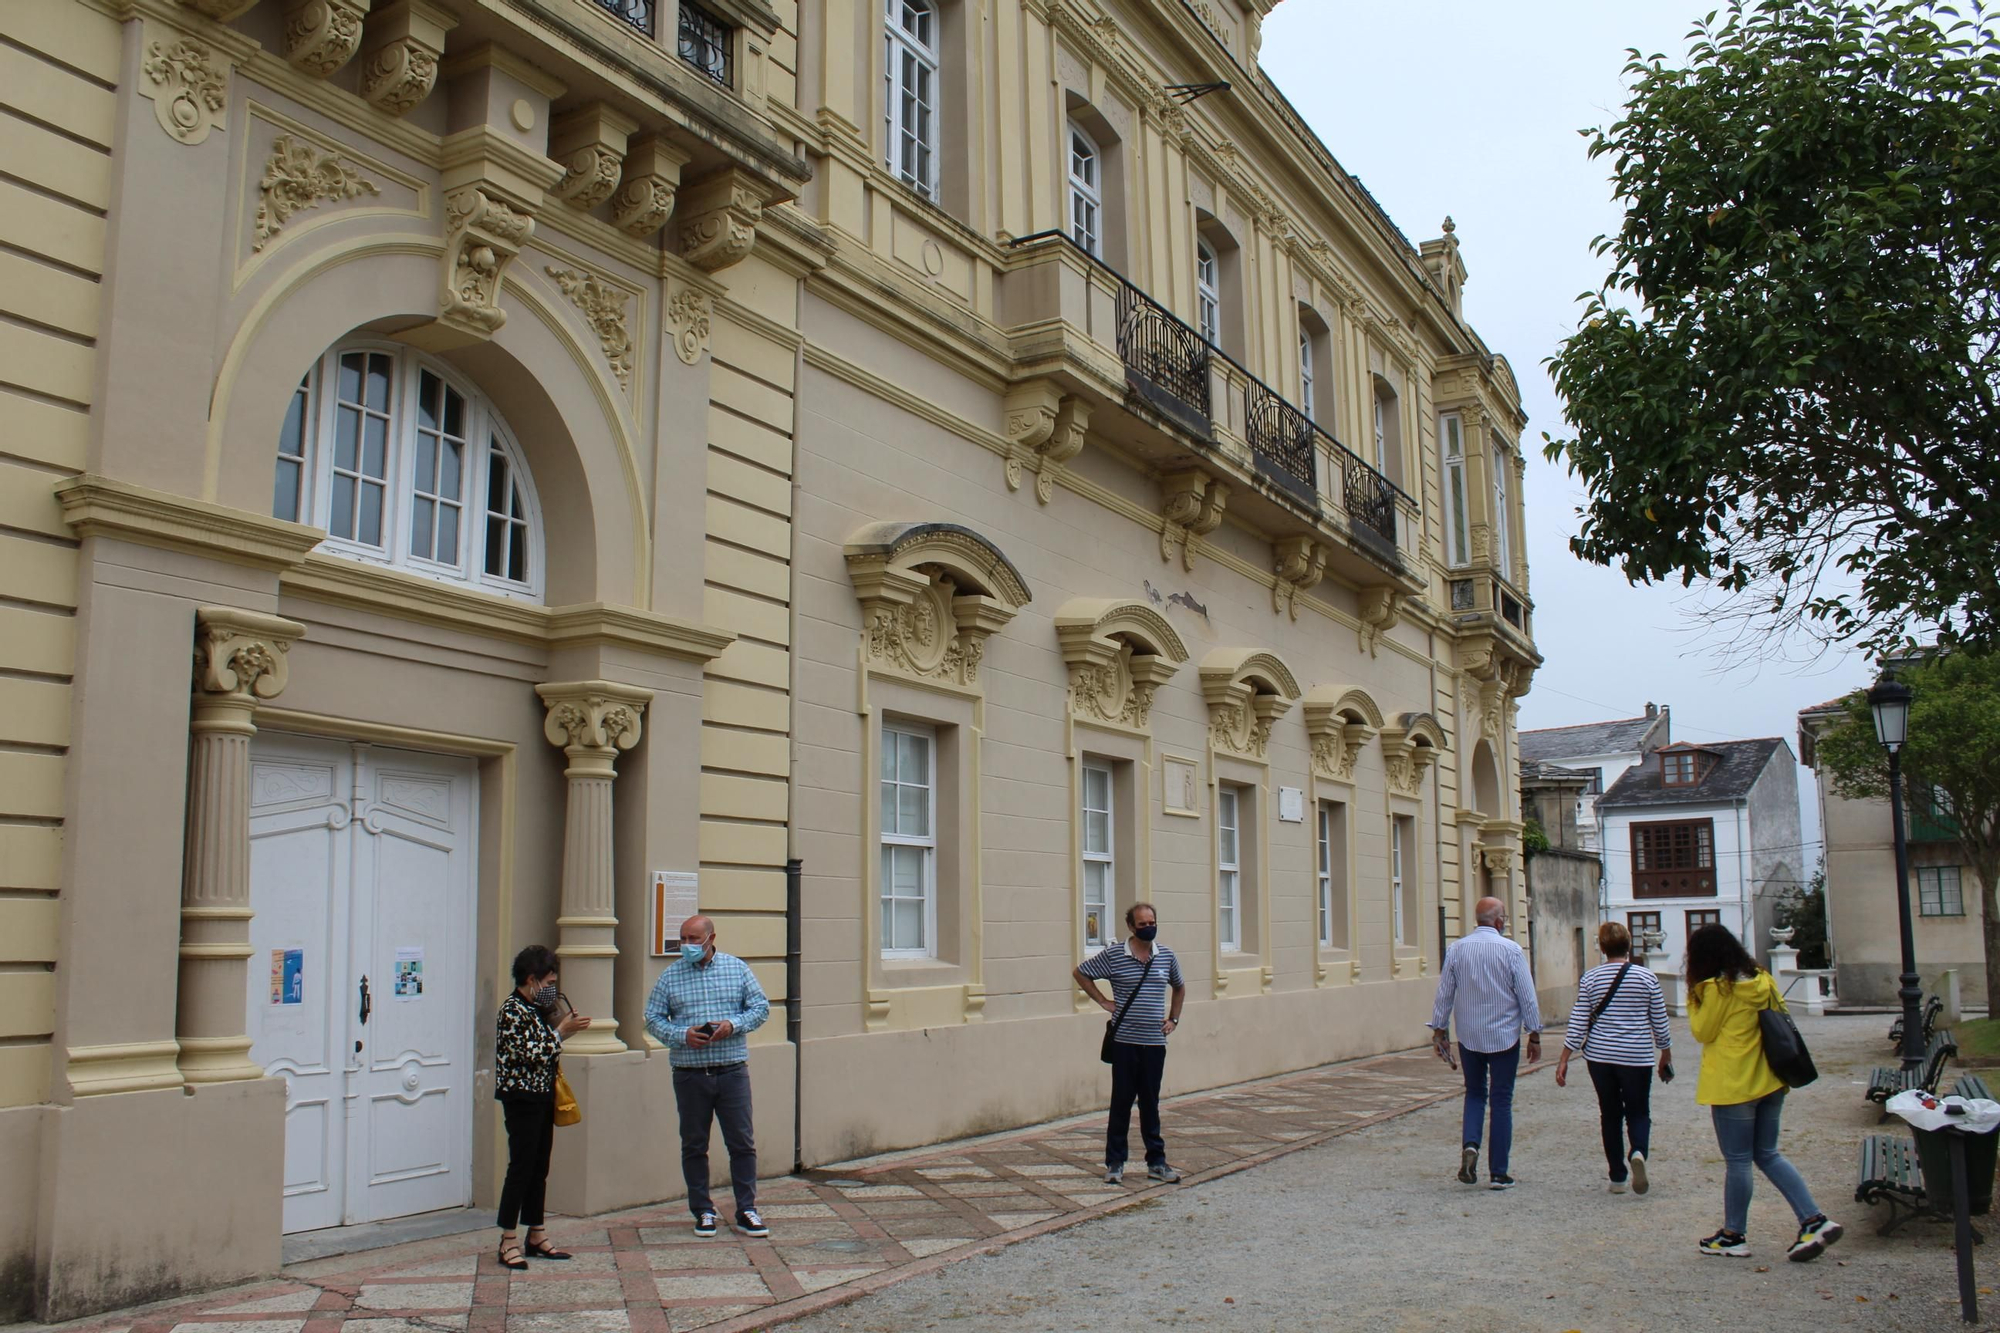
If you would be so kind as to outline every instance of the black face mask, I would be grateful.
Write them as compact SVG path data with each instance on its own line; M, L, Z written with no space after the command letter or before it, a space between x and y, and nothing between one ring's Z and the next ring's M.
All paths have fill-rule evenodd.
M1157 934L1157 924L1134 927L1134 933L1136 938L1144 942L1152 942Z

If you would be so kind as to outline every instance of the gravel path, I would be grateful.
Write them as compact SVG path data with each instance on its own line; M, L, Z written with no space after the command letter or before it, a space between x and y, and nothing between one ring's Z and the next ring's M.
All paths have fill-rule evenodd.
M786 1328L894 1333L926 1328L1061 1333L1085 1330L1176 1328L1432 1330L1629 1330L1859 1328L1940 1332L1958 1324L1949 1227L1917 1222L1888 1240L1875 1235L1876 1218L1852 1201L1857 1144L1877 1118L1861 1096L1868 1068L1890 1056L1885 1017L1799 1019L1823 1077L1788 1100L1783 1148L1805 1175L1823 1209L1848 1226L1845 1238L1816 1264L1786 1262L1793 1221L1779 1194L1759 1175L1750 1224L1753 1259L1699 1256L1693 1243L1720 1225L1722 1166L1705 1110L1693 1104L1698 1049L1678 1022L1679 1079L1654 1094L1653 1190L1646 1196L1608 1195L1589 1080L1578 1067L1564 1090L1547 1069L1521 1080L1512 1168L1521 1185L1506 1194L1456 1183L1457 1104L1429 1108L1229 1176L901 1284ZM1984 1315L2000 1314L2000 1295L1986 1294Z

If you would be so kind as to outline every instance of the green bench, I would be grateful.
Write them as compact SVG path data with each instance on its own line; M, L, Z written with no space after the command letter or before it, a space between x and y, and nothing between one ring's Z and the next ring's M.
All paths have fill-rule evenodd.
M1879 1067L1872 1071L1866 1094L1867 1100L1880 1104L1898 1093L1914 1088L1936 1093L1946 1063L1958 1053L1951 1031L1943 1030L1934 1033L1929 1041L1924 1063L1915 1070L1906 1071L1899 1068ZM1882 1111L1882 1119L1887 1120L1888 1111Z
M1927 999L1922 1011L1922 1024L1924 1037L1927 1043L1934 1034L1937 1021L1943 1010L1943 1002L1942 997L1934 994ZM1889 1040L1892 1045L1900 1045L1904 1028L1904 1018L1899 1015L1893 1022L1889 1034Z
M1991 1100L1992 1095L1982 1078L1975 1074L1968 1073L1959 1077L1952 1086L1951 1094L1970 1100L1974 1099Z
M1858 1182L1854 1198L1859 1204L1870 1205L1880 1202L1889 1204L1889 1218L1877 1231L1886 1236L1913 1218L1929 1212L1921 1169L1913 1141L1906 1135L1877 1134L1865 1137L1861 1144Z

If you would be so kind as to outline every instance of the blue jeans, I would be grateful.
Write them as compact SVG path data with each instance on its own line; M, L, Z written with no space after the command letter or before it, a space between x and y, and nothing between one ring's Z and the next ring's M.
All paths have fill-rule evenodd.
M1747 1214L1753 1188L1753 1164L1780 1190L1801 1224L1820 1213L1799 1171L1777 1149L1785 1091L1780 1090L1754 1102L1711 1106L1713 1126L1726 1166L1724 1228L1733 1233L1746 1234Z
M1519 1043L1501 1052L1485 1053L1472 1050L1460 1043L1459 1052L1466 1088L1462 1126L1462 1144L1478 1147L1482 1141L1481 1131L1490 1107L1490 1144L1488 1148L1489 1173L1493 1175L1507 1175L1512 1132L1512 1107L1520 1054Z

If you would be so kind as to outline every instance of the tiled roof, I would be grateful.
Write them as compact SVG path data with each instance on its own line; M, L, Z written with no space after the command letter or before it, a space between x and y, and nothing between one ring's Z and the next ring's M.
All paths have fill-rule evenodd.
M1519 732L1520 756L1523 762L1547 762L1603 754L1640 751L1649 730L1660 723L1660 717L1641 716L1636 718Z
M1665 786L1659 762L1640 763L1626 770L1596 802L1597 808L1714 804L1744 798L1772 760L1772 756L1786 744L1780 738L1762 738L1673 748L1698 750L1720 757L1697 784Z

